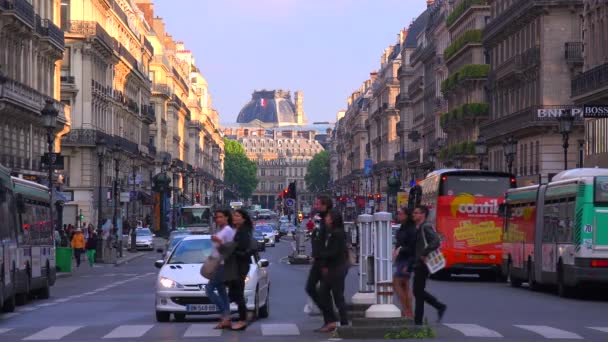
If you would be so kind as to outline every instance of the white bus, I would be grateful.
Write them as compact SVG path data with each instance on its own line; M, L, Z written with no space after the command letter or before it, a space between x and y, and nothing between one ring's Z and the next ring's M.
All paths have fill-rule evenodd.
M14 312L16 303L15 295L17 290L16 281L16 268L17 240L16 233L17 229L16 204L10 172L8 169L0 165L0 216L2 219L0 221L0 309L5 312Z
M178 229L196 230L201 231L207 230L210 234L212 232L213 222L213 213L211 207L198 204L189 206L185 206L180 209L180 223L177 228Z

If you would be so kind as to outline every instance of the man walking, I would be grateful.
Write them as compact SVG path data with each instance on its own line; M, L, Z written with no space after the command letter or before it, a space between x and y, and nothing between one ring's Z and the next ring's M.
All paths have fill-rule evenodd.
M440 247L440 241L431 224L426 221L428 216L429 210L426 206L418 205L413 212L413 218L417 228L416 235L415 269L414 278L413 291L415 299L415 325L423 325L424 309L424 303L428 303L436 309L438 313L438 321L441 321L446 310L447 306L439 301L432 295L425 290L427 278L430 274L425 262L428 255Z
M321 217L320 225L318 229L313 230L310 240L311 240L313 264L309 272L305 290L314 303L321 310L325 304L321 302L317 286L322 279L322 266L321 253L325 247L326 235L325 216L330 212L333 207L331 199L326 194L318 197L315 203L315 208Z

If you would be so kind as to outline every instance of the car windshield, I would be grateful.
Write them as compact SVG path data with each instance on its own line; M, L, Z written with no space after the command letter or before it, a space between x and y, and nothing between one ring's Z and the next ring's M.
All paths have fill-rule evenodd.
M152 235L151 231L147 228L140 228L136 229L136 235L141 236L148 236Z
M190 240L184 240L179 243L166 264L200 264L204 262L208 256L212 253L214 248L211 239L194 239Z
M273 232L273 230L271 226L256 226L256 231L259 231L265 233L269 233Z
M186 235L182 236L177 236L172 239L169 246L169 249L173 249L176 245L186 237Z
M254 232L253 236L255 237L253 238L259 239L263 238L263 234L261 232L257 231L255 232Z

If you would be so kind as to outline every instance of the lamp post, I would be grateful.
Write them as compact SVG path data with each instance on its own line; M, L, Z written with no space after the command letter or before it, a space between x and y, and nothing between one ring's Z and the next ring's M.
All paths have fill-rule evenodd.
M103 243L101 238L102 234L102 227L103 223L102 212L102 189L103 167L103 163L104 157L106 153L106 144L104 139L100 138L96 144L96 151L98 159L99 178L98 185L98 211L97 234L97 240L96 253L98 260L102 260L102 251Z
M43 118L43 125L47 130L48 155L47 159L48 169L49 195L51 200L50 209L50 223L53 230L57 229L56 228L54 223L54 219L53 208L54 204L52 199L53 197L53 166L55 158L53 154L54 132L57 126L58 110L54 106L53 101L47 99L45 105L41 112L42 120Z
M479 135L475 144L475 152L479 159L479 169L482 170L484 169L483 165L484 159L487 153L487 149L488 149L486 140L484 136L483 135Z
M431 147L428 153L429 160L431 164L431 170L432 172L435 168L437 157L437 152L435 148L436 147Z
M120 162L119 156L120 154L120 147L116 144L111 148L114 156L114 170L115 172L113 186L114 207L113 216L113 228L117 227L118 223L118 209L120 205L119 186L118 182Z
M514 160L515 155L517 150L517 141L513 136L509 136L503 143L503 149L506 160L508 167L508 172L512 174L512 168Z
M172 198L173 196L172 207L172 230L176 230L176 213L177 189L177 174L178 168L176 164L175 163L171 165L170 169L172 173L173 187L173 191Z
M562 115L557 118L559 125L559 131L562 135L563 145L562 145L564 152L564 170L568 170L568 165L567 156L569 145L569 136L572 131L574 119L571 109L566 109Z

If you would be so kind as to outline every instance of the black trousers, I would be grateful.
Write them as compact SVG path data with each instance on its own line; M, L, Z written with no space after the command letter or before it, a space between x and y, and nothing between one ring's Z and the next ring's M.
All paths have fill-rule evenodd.
M321 267L316 261L312 266L309 272L308 278L306 284L305 290L309 297L311 298L315 305L321 309L323 305L321 301L317 287L322 278Z
M424 264L419 262L415 265L415 269L413 285L413 292L415 299L415 324L419 325L423 324L424 310L424 306L425 302L429 304L437 310L444 308L446 305L440 302L432 295L425 290L427 280L429 273L427 266Z
M245 285L245 278L238 278L240 279L229 281L228 284L229 290L230 300L236 303L238 308L239 320L242 321L247 321L247 310L246 303L244 295Z
M82 254L84 250L82 249L76 248L78 249L74 249L74 254L76 261L77 266L79 267L81 263L81 254Z
M323 314L325 324L338 321L334 311L334 302L340 317L340 322L342 326L348 325L348 317L346 303L344 298L345 280L348 270L347 266L339 269L330 269L327 275L321 282L320 293L321 303L324 303L323 306L319 306Z

